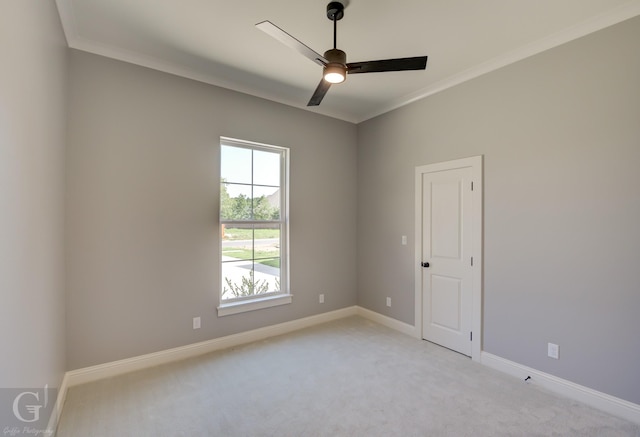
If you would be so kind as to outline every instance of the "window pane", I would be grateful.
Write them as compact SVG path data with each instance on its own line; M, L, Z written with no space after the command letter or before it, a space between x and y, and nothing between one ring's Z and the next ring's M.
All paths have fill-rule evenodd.
M254 231L252 225L231 225L229 226L223 225L222 246L222 262L236 261L241 260L253 260L254 256Z
M255 239L254 244L255 250L254 257L259 263L263 259L280 258L280 225L273 225L268 227L264 225L260 226L256 226L254 233ZM279 268L279 265L275 266Z
M259 280L263 287L268 286L268 291L280 291L280 225L256 225L254 232L254 265L256 284Z
M280 219L280 189L276 187L272 187L254 186L253 197L253 211L255 220L276 220Z
M275 258L273 259L257 260L254 266L255 274L256 288L261 290L261 293L280 291L280 258Z
M281 154L279 153L270 152L259 150L254 150L253 163L253 183L259 185L280 186L280 162Z
M252 184L252 150L244 148L221 145L221 182L227 182L243 184Z
M236 261L232 262L222 262L222 289L223 287L222 299L229 299L251 295L255 289L253 281L253 261Z
M248 220L252 219L252 189L251 185L241 185L237 184L223 183L221 186L221 198L220 211L222 220Z

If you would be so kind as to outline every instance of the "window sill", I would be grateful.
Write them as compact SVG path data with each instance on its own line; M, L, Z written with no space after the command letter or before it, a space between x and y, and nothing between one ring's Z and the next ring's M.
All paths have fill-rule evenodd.
M282 305L289 304L292 302L292 294L285 294L283 295L272 296L261 298L257 298L255 299L222 304L217 307L218 317L241 313L261 309Z

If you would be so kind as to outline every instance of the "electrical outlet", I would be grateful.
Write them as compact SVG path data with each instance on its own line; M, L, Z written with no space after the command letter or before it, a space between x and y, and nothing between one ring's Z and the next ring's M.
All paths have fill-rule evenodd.
M557 344L549 343L548 344L548 357L554 358L555 359L559 359L559 347Z
M194 317L193 320L193 329L200 329L201 325L201 318L199 317Z
M319 294L319 303L322 304L324 303L325 299L325 298L324 294Z
M392 298L388 297L386 299L386 305L387 307L391 307L391 299Z
M407 236L403 235L401 238L401 244L403 245L407 245Z

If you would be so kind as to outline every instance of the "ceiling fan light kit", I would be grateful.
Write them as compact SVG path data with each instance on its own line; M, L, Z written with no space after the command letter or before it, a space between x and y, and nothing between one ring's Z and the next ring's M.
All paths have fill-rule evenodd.
M324 58L329 61L324 67L324 80L334 84L343 82L346 78L347 71L346 60L346 53L341 50L335 48L329 50L324 53Z
M426 70L427 56L347 63L346 52L337 49L337 22L344 17L344 5L340 2L330 2L327 6L327 18L333 22L334 28L334 43L333 48L326 51L323 56L313 50L269 21L264 21L255 25L261 30L298 52L312 61L323 66L323 78L306 106L315 106L319 105L332 84L344 82L348 74L394 71L421 70Z
M324 74L324 80L333 84L343 83L346 78L346 69L339 65L333 64L329 64L325 67Z

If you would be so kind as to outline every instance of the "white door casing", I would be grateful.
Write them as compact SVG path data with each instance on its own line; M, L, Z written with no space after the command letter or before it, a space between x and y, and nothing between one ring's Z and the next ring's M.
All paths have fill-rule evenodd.
M417 167L416 172L416 319L416 330L420 337L439 344L479 360L481 348L482 284L482 156Z

